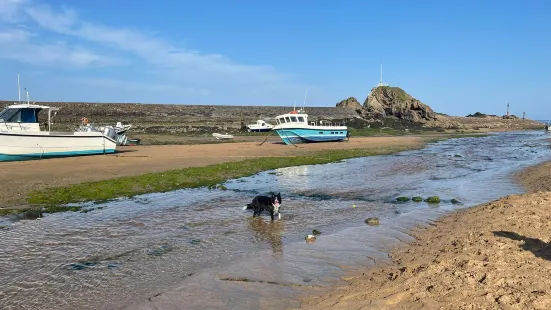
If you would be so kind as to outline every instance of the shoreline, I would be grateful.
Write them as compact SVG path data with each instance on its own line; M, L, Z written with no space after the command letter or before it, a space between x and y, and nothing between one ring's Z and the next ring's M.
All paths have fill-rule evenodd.
M511 195L480 205L456 211L437 220L428 227L418 227L409 231L416 241L397 247L391 251L388 260L365 270L360 275L354 274L341 278L346 284L315 295L304 295L300 309L364 309L368 308L403 309L437 308L442 309L495 309L504 308L551 309L551 268L551 211L551 181L551 160L544 163L524 169L512 176L527 190L525 194Z
M295 147L269 143L259 146L258 142L225 143L215 144L149 146L121 147L121 152L111 155L86 156L15 162L0 163L3 173L0 177L0 182L12 190L0 194L0 199L5 203L0 210L3 214L15 213L34 208L38 205L86 201L103 200L149 193L204 186L212 186L233 178L241 177L268 170L289 166L326 163L356 157L389 154L407 150L422 148L429 143L451 138L472 137L473 135L442 134L425 136L359 137L346 142L313 144L305 144Z

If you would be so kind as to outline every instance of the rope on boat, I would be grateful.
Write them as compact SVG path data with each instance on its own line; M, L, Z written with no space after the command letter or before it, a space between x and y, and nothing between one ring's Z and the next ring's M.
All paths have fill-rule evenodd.
M260 144L258 145L260 146L264 144L272 133L274 131L270 130L264 141Z
M289 139L288 134L287 136L286 131L284 131L284 133L289 142L295 147L299 147L297 146L293 143L291 139Z

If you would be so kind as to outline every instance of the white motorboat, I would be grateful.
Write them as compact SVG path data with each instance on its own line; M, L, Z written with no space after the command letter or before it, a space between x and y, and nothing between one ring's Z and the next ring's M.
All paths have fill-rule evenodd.
M123 134L133 126L129 124L123 125L122 122L117 122L115 126L114 127L118 135L122 135Z
M27 103L10 105L0 112L0 161L12 161L58 157L114 153L116 149L117 143L114 138L117 132L112 128L106 128L103 132L93 131L56 132L50 131L53 117L57 114L59 108L42 105L30 104L27 92ZM38 116L42 110L47 114L46 130L41 131Z
M226 140L233 139L234 137L234 136L229 134L225 134L213 133L212 136L216 138L218 140Z
M267 132L272 130L273 129L273 125L269 124L262 120L257 120L256 124L251 124L247 125L247 128L249 132Z

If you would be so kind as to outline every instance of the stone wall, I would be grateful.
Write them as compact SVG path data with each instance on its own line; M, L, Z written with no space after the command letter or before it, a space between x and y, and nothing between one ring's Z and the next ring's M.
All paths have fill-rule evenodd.
M291 111L293 107L257 106L192 105L141 104L137 103L94 103L72 102L36 102L36 104L60 107L60 111L54 119L52 130L70 130L79 124L82 117L87 117L91 123L101 125L114 124L118 121L134 125L132 129L132 133L161 133L184 134L224 130L230 132L235 132L240 129L242 121L246 124L255 123L259 119L263 119L274 125L274 117ZM319 119L338 120L357 118L358 116L354 109L348 108L320 107L305 107L310 120L314 121ZM14 103L11 101L0 101L0 108ZM46 121L43 115L40 121Z

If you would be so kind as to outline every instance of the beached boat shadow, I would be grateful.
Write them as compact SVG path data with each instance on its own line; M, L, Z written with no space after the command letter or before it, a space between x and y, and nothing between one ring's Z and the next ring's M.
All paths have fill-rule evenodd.
M493 234L500 237L503 237L518 241L524 241L524 244L519 246L523 249L531 252L537 257L542 258L547 260L551 260L551 243L548 243L536 238L525 237L514 232L506 231L494 231Z
M268 242L271 246L274 256L278 257L282 255L283 251L282 233L284 227L283 222L278 220L274 221L265 221L260 217L253 217L248 219L248 226L254 233L254 237L257 242Z

